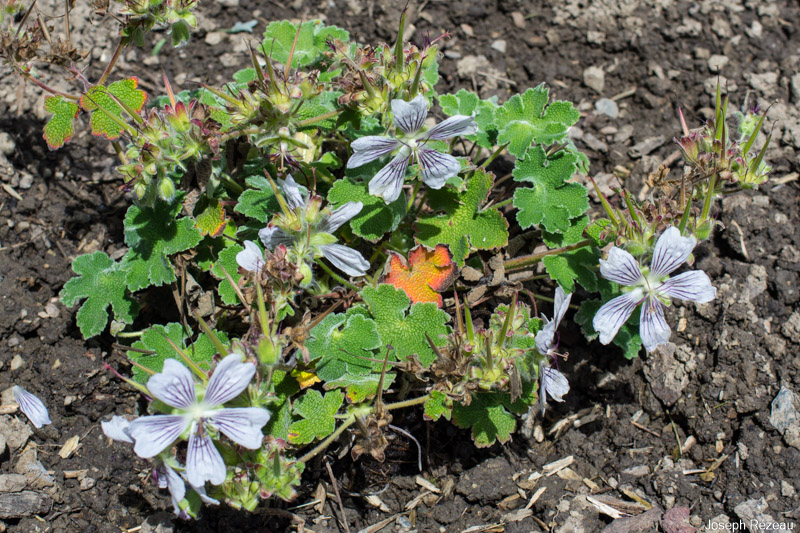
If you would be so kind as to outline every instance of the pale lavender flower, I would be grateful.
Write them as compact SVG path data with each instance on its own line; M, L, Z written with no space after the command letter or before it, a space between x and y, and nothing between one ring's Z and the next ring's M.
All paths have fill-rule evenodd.
M426 147L427 142L433 140L445 140L458 136L475 134L478 128L477 124L472 116L459 115L453 116L425 131L421 131L428 113L427 103L423 95L419 95L409 102L397 99L391 101L395 125L404 134L397 138L385 136L365 136L357 139L350 144L353 152L347 164L347 168L359 167L386 155L394 153L393 159L376 174L369 183L370 194L383 197L387 204L399 198L407 168L412 161L416 161L419 165L422 181L431 189L439 189L444 186L447 180L457 175L461 168L459 161L451 155Z
M152 458L170 446L188 430L189 436L186 465L186 477L191 486L202 487L206 480L217 486L225 481L226 466L210 435L218 430L238 444L251 450L261 447L263 436L261 429L270 418L269 412L262 408L253 407L239 408L223 408L223 404L235 398L245 390L255 374L255 366L250 363L242 363L240 354L232 354L221 360L199 400L196 391L196 385L190 371L175 359L166 359L162 372L149 378L147 387L151 395L174 409L175 414L144 416L131 422L128 432L135 442L134 451L142 458Z
M130 421L122 416L114 415L110 421L101 421L101 428L104 434L113 440L121 442L134 443L133 439L129 433Z
M19 386L12 386L12 394L20 409L37 429L52 423L47 409L43 402L37 397Z
M551 321L544 317L545 324L535 337L536 346L539 353L549 358L556 356L555 351L557 347L556 336L556 331L568 308L572 294L565 294L562 288L558 286L555 291L554 306L554 316ZM553 401L563 402L563 396L568 393L570 388L568 380L558 369L549 365L545 362L541 363L539 369L540 376L539 399L542 413L544 415L548 394Z
M306 191L301 189L290 174L280 185L290 210L315 211L319 214L312 221L304 220L309 226L304 223L299 231L290 231L272 223L258 232L263 245L271 250L280 245L290 246L296 244L290 252L302 255L301 260L305 260L307 254L313 258L324 257L336 267L350 276L364 276L371 265L358 251L340 244L336 244L332 233L359 213L363 207L362 202L348 202L333 211L314 209L308 209L310 202L319 200L310 199ZM242 259L249 260L253 255L249 253Z
M682 237L677 227L669 227L656 242L650 267L644 270L629 252L616 247L610 249L607 260L600 260L600 273L606 279L631 288L628 292L605 303L598 311L593 320L594 329L599 333L599 339L602 344L610 343L638 305L642 304L640 323L640 334L643 344L648 352L669 341L671 330L664 317L664 306L670 304L671 297L703 304L715 299L716 291L707 275L701 271L691 271L669 278L669 274L679 268L689 257L696 244L695 237Z
M236 256L237 265L250 272L260 272L265 265L264 255L260 248L253 241L246 240L244 243L244 250L240 251Z

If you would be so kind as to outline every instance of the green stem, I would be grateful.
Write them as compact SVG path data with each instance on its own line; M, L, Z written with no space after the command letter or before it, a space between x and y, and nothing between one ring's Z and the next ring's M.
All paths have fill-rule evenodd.
M406 214L408 214L413 206L414 202L419 191L421 186L422 181L417 181L414 186L413 190L406 207Z
M708 189L701 214L700 219L701 222L706 222L710 209L713 197L715 193L716 183L717 174L715 172L711 177L708 185Z
M511 197L507 199L490 206L488 206L493 208L498 209L505 206L510 204L513 200L513 197Z
M317 264L330 276L341 284L349 288L354 291L358 292L358 288L354 285L346 280L342 277L337 274L320 260L316 260L316 264Z
M336 116L342 112L342 109L336 109L315 117L311 117L307 119L301 121L296 124L298 128L309 126Z
M492 162L505 150L509 143L504 143L506 144L501 145L481 164L481 168L486 168Z
M133 331L131 332L118 332L115 336L115 337L122 338L137 338L142 336L144 332L145 331Z
M354 414L351 414L349 418L330 435L310 451L298 459L298 463L306 463L311 459L323 451L335 440L349 427L355 423L356 419Z
M422 404L426 402L430 398L430 394L426 394L426 395L419 397L411 399L388 404L384 404L384 409L389 410L394 410L403 408Z
M541 252L519 257L505 261L504 266L505 270L515 270L525 268L533 265L537 263L547 256L554 255L558 255L584 247L592 244L594 242L590 239L586 239L574 244L560 248L548 250Z
M249 128L232 132L224 135L220 137L220 144L221 144L231 139L244 135L256 134L261 131L261 127L252 127L254 128Z
M98 80L98 85L104 85L111 73L119 57L122 50L126 45L128 41L127 38L122 38L118 43L116 48L111 59L107 65L99 81Z

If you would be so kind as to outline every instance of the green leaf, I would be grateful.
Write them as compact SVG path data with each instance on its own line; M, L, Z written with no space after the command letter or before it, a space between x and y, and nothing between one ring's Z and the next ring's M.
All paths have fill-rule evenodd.
M424 417L428 420L435 421L444 416L447 420L451 420L451 414L453 406L453 400L451 399L442 391L435 390L431 391L429 399L424 403Z
M504 394L496 393L478 393L472 395L471 403L467 406L460 404L455 404L452 411L452 420L455 425L462 428L472 428L472 438L478 448L489 447L497 441L504 443L508 441L516 428L516 417L506 409L507 400Z
M288 434L289 442L296 445L302 445L310 443L315 439L322 439L334 432L336 424L335 415L344 402L344 394L340 391L331 391L326 393L324 397L318 390L310 389L297 401L294 407L294 414L302 418L291 425Z
M405 214L405 204L402 197L387 205L383 199L369 194L368 183L360 183L348 178L337 180L328 193L327 199L332 204L331 208L336 208L348 202L361 202L363 206L361 211L354 217L349 222L354 234L372 242L376 242L382 238L384 234L395 230Z
M272 215L280 211L280 207L271 185L265 176L261 175L247 177L246 183L250 188L244 191L239 197L236 205L234 211L254 219L265 225L272 217Z
M276 439L287 440L289 431L292 421L292 409L291 398L300 391L299 385L294 377L284 371L274 370L271 383L275 398L270 405L271 417L264 429L265 434L270 435Z
M404 291L387 284L381 284L377 288L367 287L362 291L361 295L375 320L382 345L393 347L392 355L399 361L405 361L410 355L415 355L423 366L428 367L437 357L426 340L426 333L437 347L446 344L448 314L437 308L437 303L416 303L409 308L411 301Z
M80 108L77 104L60 96L49 96L45 98L45 110L53 115L44 127L44 132L43 136L51 150L57 149L61 147L73 137L74 133L73 121L78 115Z
M516 161L513 173L514 181L532 183L534 188L517 188L514 194L513 205L518 208L517 221L524 230L534 225L541 225L548 233L564 233L570 228L570 219L580 216L588 210L588 192L582 184L565 182L570 179L576 168L576 154L560 151L548 159L543 148L537 145L528 151L524 158Z
M339 378L325 383L324 387L327 391L336 388L345 388L348 400L352 403L359 403L376 395L380 378L380 373L372 373L374 374L362 375L346 374ZM396 375L392 373L387 372L384 379L383 389L387 390L395 380Z
M241 303L235 290L228 280L225 271L228 273L235 283L238 283L242 276L238 272L238 264L235 256L245 248L237 244L231 244L219 252L217 261L213 263L211 270L212 274L219 280L218 293L222 302L228 305L239 305Z
M603 218L594 221L586 227L585 234L592 239L597 247L601 248L613 241L616 237L613 224L609 219Z
M211 198L204 194L198 201L196 205L193 213L195 220L195 226L203 236L209 235L215 237L222 234L226 225L225 209L219 199Z
M338 100L343 93L338 91L324 91L319 94L304 100L302 105L295 116L298 121L314 118L335 110L339 107ZM300 131L321 129L332 130L337 126L338 120L337 115L323 120L318 120L309 125L299 129Z
M367 375L380 368L380 364L369 360L377 357L373 351L382 345L375 322L359 314L351 315L338 313L329 315L310 331L311 339L305 343L312 360L318 359L315 370L319 378L327 382L339 379L344 376Z
M498 133L494 123L495 111L498 107L495 101L496 97L491 100L481 100L475 93L462 89L454 94L446 94L438 96L438 102L445 114L449 116L460 115L473 115L478 127L478 133L464 137L487 149L492 149L496 143Z
M147 95L144 91L138 89L138 80L135 76L114 82L107 87L103 86L94 86L81 96L80 105L86 111L91 112L90 122L93 136L106 136L111 141L119 138L124 129L120 122L126 122L127 113L117 101L118 100L124 104L132 111L138 113L143 108Z
M616 337L614 338L613 343L621 348L626 359L632 359L637 357L642 347L642 342L638 332L638 319L639 313L635 310L630 320L621 327ZM593 319L603 302L594 298L593 300L585 300L576 314L574 319L581 327L585 336L589 340L595 339L598 335L592 324Z
M292 58L291 68L297 68L312 65L324 57L324 53L328 49L326 43L329 38L349 41L349 32L334 26L326 26L319 20L313 20L302 23ZM271 22L266 29L263 44L264 52L274 60L285 65L289 59L297 30L297 26L289 21Z
M86 299L76 316L76 322L85 340L103 332L108 321L108 306L112 308L115 320L128 324L132 323L137 312L138 306L128 293L125 282L126 272L105 253L98 251L93 253L77 257L72 264L72 269L78 276L67 281L60 293L60 297L65 306L71 307L80 300Z
M600 255L598 251L588 247L557 255L545 256L542 261L549 276L554 280L568 293L575 292L575 281L591 292L598 290L598 284L597 273L593 267L599 263Z
M445 211L445 215L429 216L421 216L416 224L416 241L433 248L438 244L448 244L454 260L461 268L472 249L487 250L494 249L506 245L508 238L508 223L497 208L481 209L493 185L495 175L478 168L467 182L466 190L459 194L449 188L429 192L429 205Z
M168 256L195 247L203 237L191 218L186 217L175 220L181 208L182 194L178 194L172 204L158 201L153 207L141 207L133 205L128 209L124 222L125 242L130 248L122 261L123 266L127 271L126 283L132 291L139 290L150 285L158 286L174 281L176 277Z
M571 125L575 124L580 117L580 113L574 107L572 103L564 101L555 101L548 106L549 94L549 89L542 84L533 89L529 89L522 95L515 95L496 111L495 116L496 125L499 131L498 138L498 144L508 144L508 152L518 158L522 157L533 143L549 145L563 138Z
M140 339L133 343L132 348L156 352L152 355L129 350L126 355L130 360L157 373L162 371L165 359L175 359L185 365L184 361L167 340L168 337L189 356L202 370L207 371L211 369L213 359L217 352L216 348L210 338L202 332L194 343L187 345L187 340L192 334L192 330L185 331L182 325L178 323L171 323L164 325L155 325L144 331ZM133 380L139 383L145 384L151 375L137 366L133 366ZM227 345L227 336L224 332L214 331L215 335L222 340L223 344Z

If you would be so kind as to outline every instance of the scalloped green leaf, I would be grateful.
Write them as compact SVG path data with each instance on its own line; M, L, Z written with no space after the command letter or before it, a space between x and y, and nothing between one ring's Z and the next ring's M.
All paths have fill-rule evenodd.
M86 339L102 333L107 324L109 316L108 309L111 305L115 320L128 324L132 323L138 309L138 305L128 292L125 281L126 272L104 252L98 251L77 257L72 264L72 269L78 276L67 281L60 293L61 301L68 307L73 307L78 301L86 299L76 315L76 321L82 335Z
M362 291L361 295L375 321L382 345L393 349L390 355L400 361L405 361L410 355L415 355L423 366L428 367L437 357L426 340L426 333L437 347L446 344L446 336L449 332L446 323L450 317L434 303L417 303L410 306L411 301L405 292L388 284L381 284L377 288L367 287Z
M182 194L178 194L171 204L159 201L152 207L130 206L124 220L124 235L126 244L130 247L122 261L122 266L127 272L126 282L130 290L135 291L152 285L157 286L173 282L176 278L169 256L195 247L203 237L191 218L186 217L175 220L181 208Z
M405 204L402 197L389 204L385 203L384 199L369 194L368 183L364 182L357 182L349 178L337 180L329 191L327 199L332 204L332 208L336 208L348 202L361 202L363 206L361 211L348 222L354 234L372 242L376 242L381 239L383 235L396 229L405 214Z
M296 379L284 371L274 370L270 384L275 397L269 407L272 414L267 424L264 428L264 433L270 435L276 439L288 440L289 429L292 423L292 404L291 399L300 391L300 387Z
M240 194L234 211L254 219L265 225L272 217L272 215L280 211L280 207L274 192L267 178L261 175L247 177L246 182L249 188Z
M291 54L292 60L291 68L298 68L312 65L325 57L324 53L328 50L327 39L349 40L349 34L346 30L333 26L326 26L318 19L301 23L293 55L292 50L297 32L297 25L289 21L281 21L271 22L267 27L264 34L263 49L266 54L274 60L286 65ZM320 78L323 82L331 77Z
M342 388L346 389L346 395L348 400L352 403L359 403L376 395L380 378L380 373L374 373L365 375L354 375L346 374L335 380L326 382L324 388L327 390L338 388ZM387 372L384 378L383 389L387 390L395 380L396 374Z
M529 89L521 95L515 95L495 111L495 122L499 132L497 142L502 145L508 143L508 152L518 158L523 157L533 143L548 145L560 140L565 136L568 128L578 121L580 114L570 101L555 101L548 105L549 97L549 90L543 83L535 88Z
M450 398L442 391L435 390L430 393L429 399L424 403L424 417L428 420L435 421L442 417L450 421L453 407L453 400Z
M365 376L381 369L381 364L369 360L377 357L373 351L381 346L381 341L375 321L358 314L350 315L338 313L328 315L310 331L311 339L304 343L312 360L316 360L316 375L325 382L337 380L345 376Z
M548 159L542 146L535 146L529 150L523 159L518 159L512 172L515 181L534 184L532 188L517 188L514 194L513 205L518 209L517 220L522 228L526 229L534 225L541 225L548 233L565 233L570 227L570 220L583 214L589 209L588 192L583 185L576 183L567 183L575 171L577 156L572 152L560 151Z
M460 115L473 115L478 127L477 134L465 136L465 138L470 140L485 148L490 149L495 146L498 133L494 122L495 112L498 107L495 96L489 100L482 100L473 92L462 89L454 94L446 94L438 96L438 102L445 114L449 116Z
M490 446L496 442L504 443L508 441L516 428L516 418L506 407L505 394L478 393L473 395L470 405L454 404L452 412L452 420L455 425L462 428L471 428L473 441L477 447L482 448Z
M219 280L218 293L222 302L228 305L238 305L241 303L234 288L230 283L225 273L227 271L234 283L238 283L242 276L238 271L238 264L235 256L245 248L237 244L233 244L220 251L217 259L213 264L211 268L211 273Z
M58 149L71 139L74 134L74 120L77 116L80 110L79 105L60 96L49 96L45 98L44 108L48 112L54 114L48 121L44 128L43 137L46 141L49 148L52 150Z
M508 240L508 223L500 211L495 208L481 209L482 205L486 200L494 182L494 175L480 168L468 179L465 192L458 193L449 188L429 192L429 205L444 211L445 215L421 216L417 221L415 238L417 242L433 248L438 244L448 245L458 266L462 268L471 250L490 250L506 245Z
M121 102L132 111L137 113L141 111L148 95L138 88L138 79L134 77L125 79L116 81L107 87L98 85L90 87L88 91L81 96L80 105L84 110L91 113L90 123L93 136L106 136L110 140L118 139L125 129L120 122L126 122L127 113L117 100Z
M336 421L335 416L344 401L344 394L340 391L329 391L323 396L318 390L310 389L295 403L293 411L295 415L302 418L290 425L288 436L289 442L296 445L308 444L317 439L323 439L335 431Z

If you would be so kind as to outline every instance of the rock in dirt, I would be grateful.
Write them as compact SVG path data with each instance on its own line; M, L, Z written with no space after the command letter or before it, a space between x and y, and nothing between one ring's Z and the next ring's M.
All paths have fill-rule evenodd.
M755 499L748 500L734 507L734 511L739 518L749 525L753 521L760 523L774 523L775 521L772 516L766 513L768 505L763 497L757 500Z
M174 515L166 512L161 512L148 517L147 519L141 526L140 533L172 533L174 529L173 523Z
M0 493L19 492L23 490L27 485L27 480L25 476L20 474L4 474L0 476Z
M604 71L599 67L593 66L583 70L583 80L585 85L598 93L602 93L604 88L605 81L604 76Z
M9 416L0 416L0 434L2 434L8 446L12 451L23 447L33 433L30 424L20 418Z
M43 489L55 486L55 479L50 475L45 467L38 461L36 449L29 446L21 454L14 468L17 473L26 477L29 486L35 489Z
M800 425L800 417L796 405L796 397L792 390L783 385L771 404L770 423L782 433L786 432L790 427Z
M15 152L16 146L14 141L11 137L7 132L0 132L0 153L6 156L11 156Z
M456 486L456 492L462 495L470 502L480 501L482 505L499 500L509 495L518 493L516 483L512 480L515 470L504 456L490 459L462 475Z
M800 103L800 71L792 76L791 81L791 85L792 99L795 104Z
M665 532L666 533L694 533L698 530L690 524L690 509L686 507L674 507L665 513L661 520L661 525Z
M568 511L569 515L562 526L554 531L557 533L590 533L597 530L592 526L597 523L593 518L597 517L597 513L596 509L587 499L585 495L579 495L571 501L565 502L569 504L566 509L559 506L559 511L564 512Z
M644 367L645 376L650 384L653 394L668 407L675 404L690 381L684 366L676 356L678 348L675 344L671 342L659 347L651 353Z
M38 514L46 513L50 508L52 504L52 500L48 495L30 491L23 491L21 492L0 494L0 519L15 519Z
M605 115L613 119L618 118L619 114L618 106L613 100L606 98L601 98L595 102L595 108L598 113Z
M632 158L640 158L651 153L652 152L663 145L667 140L665 136L654 136L646 139L630 148L627 154Z

